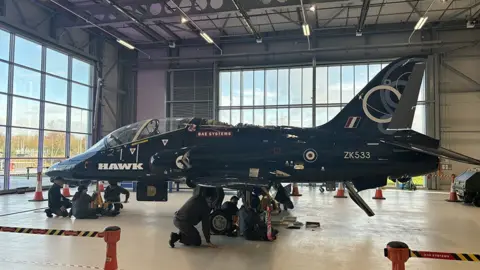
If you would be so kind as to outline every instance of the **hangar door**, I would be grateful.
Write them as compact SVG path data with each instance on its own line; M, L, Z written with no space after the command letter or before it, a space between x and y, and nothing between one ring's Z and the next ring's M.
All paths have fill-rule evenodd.
M167 117L178 118L190 117L213 118L213 87L213 72L211 69L207 70L197 69L195 70L190 70L170 71L168 76L169 82L169 90L167 94Z

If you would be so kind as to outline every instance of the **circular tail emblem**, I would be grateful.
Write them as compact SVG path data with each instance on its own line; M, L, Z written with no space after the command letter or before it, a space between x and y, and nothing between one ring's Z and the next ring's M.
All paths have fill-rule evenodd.
M312 162L316 161L317 157L318 156L316 151L313 149L309 149L305 150L305 151L303 155L304 159L304 160L308 162Z

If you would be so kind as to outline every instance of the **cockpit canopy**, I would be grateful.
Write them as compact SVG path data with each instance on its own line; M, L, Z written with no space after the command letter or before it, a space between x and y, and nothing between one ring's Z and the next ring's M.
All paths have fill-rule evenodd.
M190 124L194 124L198 126L202 125L231 126L225 123L214 120L195 118L167 118L165 119L148 119L136 122L122 127L112 132L97 142L97 143L87 150L87 152L94 151L98 151L141 140L154 136L173 131L186 128Z

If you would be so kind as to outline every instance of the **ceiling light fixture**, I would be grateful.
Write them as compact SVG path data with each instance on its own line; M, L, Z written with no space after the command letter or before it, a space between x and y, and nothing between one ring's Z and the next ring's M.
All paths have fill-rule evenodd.
M414 28L415 30L419 30L423 27L426 22L428 18L429 17L424 16L422 17L421 17L417 23Z
M310 28L308 24L304 23L302 26L304 36L310 36Z
M204 38L207 43L212 44L213 42L213 41L209 36L208 34L202 31L203 32L200 32L201 37Z
M313 5L308 9L313 12L317 10L316 9L315 5Z
M189 21L188 20L187 18L186 20L186 18L182 16L181 19L181 23L184 24Z
M135 47L127 42L121 39L117 39L117 42L127 48L131 50L135 49Z

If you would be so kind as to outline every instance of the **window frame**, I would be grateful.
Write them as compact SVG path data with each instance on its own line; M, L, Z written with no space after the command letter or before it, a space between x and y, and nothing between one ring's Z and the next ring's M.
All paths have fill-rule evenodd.
M97 75L94 71L97 61L92 58L87 57L74 51L67 50L62 47L41 39L31 38L29 35L1 27L0 30L8 34L9 39L8 54L8 59L0 59L0 62L6 65L8 71L6 92L0 92L7 97L7 103L3 112L6 116L6 121L0 124L0 128L5 131L5 136L4 155L0 157L1 161L11 159L12 161L25 159L38 160L36 169L41 169L46 164L62 160L70 156L70 140L71 134L80 134L86 137L84 149L88 149L92 142L93 100L97 79ZM89 96L87 97L89 104L88 108L80 108L84 111L87 111L88 119L87 123L88 133L72 132L70 126L71 116L70 112L73 107L71 106L72 76L72 59L75 59L88 65L88 72L89 80L88 84L77 82L80 85L88 87L89 91ZM15 98L19 98L38 102L40 105L39 116L39 125L33 128L31 127L17 126L13 125L13 103ZM35 83L35 85L40 84L40 96L25 95L25 96L13 93L13 77L15 68L21 68L31 71L40 76L40 81ZM14 55L20 53L15 45L18 38L31 42L41 47L40 67L34 67L22 65L27 63L16 63ZM15 135L16 130L26 130L35 133L37 145L28 151L36 151L36 157L15 156L18 151L12 147L12 135ZM53 130L45 128L45 119L46 115L45 108L46 103L66 107L66 126L65 130ZM44 156L44 149L45 135L49 132L58 132L65 135L65 153L61 153L62 157L57 157L53 158ZM52 102L46 99L46 76L48 76L63 80L67 82L65 103ZM66 55L68 60L68 71L65 77L61 75L54 74L46 72L47 60L47 49ZM17 183L10 181L11 172L8 166L4 166L3 189L9 189L10 185Z
M254 72L254 98L253 105L243 105L243 88L240 88L241 105L223 104L220 100L217 104L216 111L216 115L221 116L229 115L228 119L222 119L222 121L229 122L224 120L232 120L231 110L240 110L240 122L243 122L243 110L253 110L254 118L254 125L265 125L268 123L267 118L267 113L271 113L271 109L276 109L277 113L277 125L284 122L278 118L285 116L281 116L279 110L286 109L288 113L288 124L291 124L290 108L302 108L302 122L301 127L305 126L304 112L305 108L312 108L312 113L311 126L314 127L323 124L323 116L321 121L316 120L317 116L318 108L324 108L327 118L327 122L331 120L340 111L357 95L359 90L357 84L362 81L357 79L358 75L365 72L365 85L375 76L370 74L371 66L381 70L395 59L379 59L367 61L335 62L318 64L314 66L305 64L293 65L282 65L270 66L248 67L237 69L222 68L219 72L219 79L223 74L235 72L240 72L240 80L243 85L243 71ZM300 81L302 86L300 91L301 95L301 104L291 104L291 69L300 69L301 73ZM330 83L329 79L330 67L337 67L339 71L340 100L337 102L330 102ZM308 103L304 100L303 73L306 68L312 68L312 93L314 92L315 99ZM344 67L350 67L349 71L352 78L353 96L347 100L343 100L344 88L346 81L344 81ZM263 72L263 102L257 103L255 93L255 74L257 70ZM424 94L424 98L420 97L416 105L425 105L427 102L427 72L426 70L423 78ZM269 75L276 75L276 89L270 89L267 83ZM222 97L222 83L219 83L216 90L220 97ZM276 92L276 97L269 100L266 95L271 92ZM320 100L319 95L320 86L322 86L322 91L326 91L321 95L327 100ZM232 93L232 83L230 79L230 93ZM352 89L349 89L348 96L352 95ZM271 104L272 99L276 99L276 104ZM424 126L422 133L426 133L426 127ZM262 121L257 120L261 113ZM321 76L319 70L324 70ZM321 78L326 78L326 80L318 80ZM425 110L425 118L427 115L427 110ZM356 67L362 66L361 70ZM283 88L287 91L282 92ZM307 112L305 115L309 116Z

